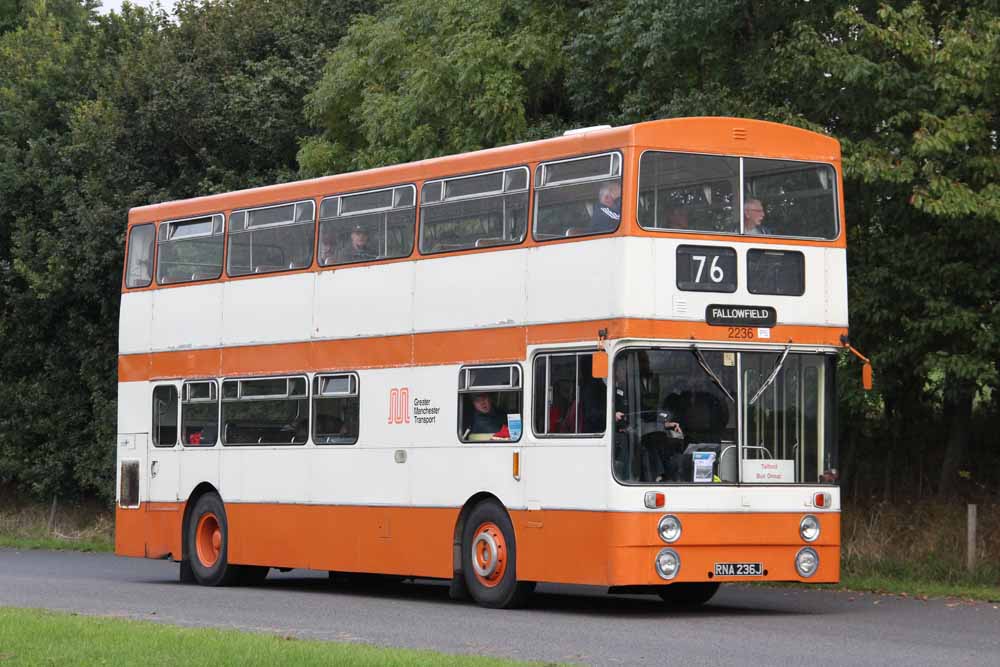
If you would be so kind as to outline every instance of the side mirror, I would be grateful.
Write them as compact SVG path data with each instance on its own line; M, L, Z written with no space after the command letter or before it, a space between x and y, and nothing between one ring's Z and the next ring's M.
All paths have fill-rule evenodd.
M862 383L864 390L869 391L873 389L872 367L869 361L865 361L862 370Z
M602 350L594 353L592 357L592 378L607 379L609 372L609 358L607 352Z

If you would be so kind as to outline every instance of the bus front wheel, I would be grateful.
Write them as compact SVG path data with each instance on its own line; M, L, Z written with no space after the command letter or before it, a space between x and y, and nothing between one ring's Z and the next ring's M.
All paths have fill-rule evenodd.
M187 533L188 558L195 581L201 585L214 586L223 586L235 584L240 576L240 567L228 563L228 525L224 505L220 497L212 493L203 495L197 500L188 522Z
M462 545L462 564L463 574L469 593L478 604L492 608L509 608L521 606L534 588L533 582L518 582L516 575L516 547L512 523L507 513L500 504L494 501L487 501L475 506L469 515L464 527Z

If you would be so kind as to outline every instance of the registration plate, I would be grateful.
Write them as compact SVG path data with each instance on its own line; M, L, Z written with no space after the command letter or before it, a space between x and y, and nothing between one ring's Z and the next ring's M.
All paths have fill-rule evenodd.
M762 563L755 563L740 562L736 563L715 563L714 568L714 575L725 577L740 577L763 576L764 571Z

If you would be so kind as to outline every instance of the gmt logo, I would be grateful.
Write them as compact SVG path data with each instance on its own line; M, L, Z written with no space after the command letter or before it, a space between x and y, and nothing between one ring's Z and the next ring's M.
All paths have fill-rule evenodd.
M391 388L389 393L388 414L387 424L408 424L411 422L409 390L407 386L398 388Z

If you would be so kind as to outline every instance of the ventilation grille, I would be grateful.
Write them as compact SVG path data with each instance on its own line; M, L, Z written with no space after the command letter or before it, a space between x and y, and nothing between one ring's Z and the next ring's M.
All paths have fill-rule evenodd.
M121 461L120 482L119 505L124 508L135 508L139 506L139 461Z
M744 128L733 128L732 132L732 136L735 141L746 141L748 137L748 131Z

